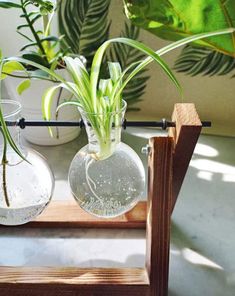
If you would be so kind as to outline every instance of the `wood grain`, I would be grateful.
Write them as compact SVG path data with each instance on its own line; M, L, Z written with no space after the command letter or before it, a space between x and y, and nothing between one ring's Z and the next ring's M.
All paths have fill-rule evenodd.
M25 227L56 228L60 227L63 228L117 228L144 229L146 226L146 202L140 202L130 211L125 214L115 218L111 219L106 219L98 218L87 213L81 209L75 201L52 201L48 207L36 220L26 224L16 227ZM0 227L6 227L5 225Z
M83 211L75 202L52 202L48 208L34 221L21 227L76 227L109 228L146 228L146 239L147 243L146 254L146 269L136 268L82 268L25 267L0 267L0 295L13 296L112 296L168 296L168 288L169 258L170 236L170 219L194 149L201 130L201 123L193 104L176 104L172 117L177 126L169 130L169 137L158 137L150 139L151 152L149 156L148 196L147 207L145 202L139 202L132 211L114 219L100 219L92 216Z
M175 104L174 110L172 116L172 121L174 121L177 127L169 129L169 135L173 137L175 145L173 160L173 182L172 205L172 213L174 208L188 168L191 158L200 134L202 126L201 122L198 115L194 104L188 103L182 104Z
M148 187L147 225L146 238L147 243L146 254L146 266L149 275L151 296L167 296L168 292L169 253L170 237L170 223L172 199L172 165L173 143L173 139L169 137L160 137L156 138L152 138L149 143L151 149L151 153L149 157L148 168L149 172Z
M148 276L145 269L137 268L118 268L114 269L110 268L86 268L82 269L76 268L70 268L34 267L0 267L0 295L13 296L19 295L26 296L30 295L34 296L51 295L49 296L68 295L94 295L99 296L122 295L133 296L137 295L142 296L148 296L149 286Z

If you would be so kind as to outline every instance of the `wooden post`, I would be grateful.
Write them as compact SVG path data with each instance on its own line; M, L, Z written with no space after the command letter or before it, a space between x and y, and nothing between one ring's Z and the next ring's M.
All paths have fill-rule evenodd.
M193 104L176 104L172 118L177 127L169 129L169 137L157 137L150 139L149 171L147 211L145 202L141 202L130 212L111 220L99 219L81 211L75 203L59 202L54 202L35 222L29 223L29 227L62 227L125 228L142 228L146 225L147 246L146 251L146 268L72 268L66 267L62 268L50 267L0 267L0 295L19 296L39 296L43 295L54 296L122 296L168 296L168 288L169 257L170 237L170 217L173 210L195 146L201 130L201 123Z
M150 139L150 147L151 151L149 157L149 163L148 167L149 171L147 213L146 236L147 245L146 252L146 267L149 275L150 287L150 296L167 296L168 290L169 253L170 239L170 223L172 200L171 201L172 191L172 163L173 139L169 137L159 137Z
M174 149L173 164L173 181L172 204L172 213L174 208L185 176L196 144L201 131L202 125L198 115L194 104L189 103L185 104L175 104L175 105L172 117L172 121L174 121L176 125L174 128L169 128L169 135L173 137L175 145Z

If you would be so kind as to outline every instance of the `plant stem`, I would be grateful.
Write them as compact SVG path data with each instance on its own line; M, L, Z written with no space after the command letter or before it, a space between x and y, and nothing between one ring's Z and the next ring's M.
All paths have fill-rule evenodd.
M32 33L39 48L45 59L48 64L49 64L46 54L46 53L42 45L41 41L34 28L27 13L27 11L24 5L24 1L22 0L21 0L22 10L24 14L25 19L28 24L29 27Z
M1 73L11 77L18 78L28 79L35 78L42 80L44 80L52 82L58 82L60 81L56 81L42 76L32 75L25 76L13 74L8 73L4 72Z
M3 192L5 200L7 207L10 207L10 203L8 195L7 187L6 176L6 167L7 163L8 163L6 154L7 152L7 141L5 136L1 128L1 132L3 136L4 144L3 148L2 165L2 182Z
M57 109L60 103L61 96L62 94L63 88L61 88L63 87L59 88L59 91L56 104L56 109ZM59 139L59 129L60 128L56 127L56 138ZM58 110L56 113L55 120L56 118L56 122L58 120L59 112Z
M7 190L6 175L6 169L7 161L3 161L2 159L3 172L2 179L3 191L5 200L7 207L10 207L10 203Z

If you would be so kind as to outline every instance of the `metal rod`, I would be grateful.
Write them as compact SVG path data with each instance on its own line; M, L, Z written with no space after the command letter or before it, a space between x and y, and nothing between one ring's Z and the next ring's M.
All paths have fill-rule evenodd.
M18 126L22 129L23 129L28 126L33 127L77 127L75 126L82 128L84 125L83 120L77 121L36 121L27 120L23 118L22 118L17 121L6 121L6 125L9 126ZM130 121L124 120L123 124L123 128L126 129L126 127L158 127L164 129L164 130L170 127L175 127L175 123L171 121L167 121L166 119L162 119L161 121ZM202 126L205 127L211 127L211 122L209 121L202 121Z

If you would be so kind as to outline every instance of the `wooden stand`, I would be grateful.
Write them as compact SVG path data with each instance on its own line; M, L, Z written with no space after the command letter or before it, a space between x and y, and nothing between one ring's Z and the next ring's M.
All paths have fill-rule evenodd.
M172 118L176 123L176 127L169 130L169 137L156 137L149 139L150 150L148 166L148 201L139 203L132 211L118 218L109 220L95 218L84 212L74 203L54 202L37 220L26 225L28 227L82 227L105 228L146 228L147 249L146 254L146 268L93 268L35 267L0 267L0 295L13 296L40 296L44 295L51 296L150 296L167 296L168 290L169 255L171 214L173 210L195 146L201 130L201 123L193 104L176 104L174 110Z

